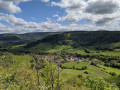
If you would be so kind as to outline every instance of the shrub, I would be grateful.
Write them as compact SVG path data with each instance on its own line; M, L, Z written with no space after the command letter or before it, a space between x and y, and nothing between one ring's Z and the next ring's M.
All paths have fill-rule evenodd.
M89 72L87 71L83 72L86 74L89 74Z
M82 69L82 70L86 70L87 68L87 66L83 66Z
M110 64L109 63L105 63L104 66L110 67Z
M120 78L120 75L117 77Z
M85 83L84 82L85 87L90 88L90 90L119 90L117 86L113 84L111 84L107 82L102 78L88 78Z
M31 64L30 70L31 69L33 69L34 65L35 64Z
M75 69L75 66L73 66L73 69Z
M98 65L94 62L91 62L91 65L97 66Z
M31 58L30 63L33 63L35 61L32 59Z
M62 67L62 64L60 64L59 67Z
M113 72L108 73L112 75L112 76L116 76L116 74L117 73Z
M82 78L83 76L79 74L78 76L77 74L77 77Z
M90 53L90 51L86 49L83 50L87 53Z

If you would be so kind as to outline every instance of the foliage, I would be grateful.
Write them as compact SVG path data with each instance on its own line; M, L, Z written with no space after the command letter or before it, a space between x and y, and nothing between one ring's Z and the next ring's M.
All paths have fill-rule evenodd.
M111 72L109 73L113 76L116 76L116 73L115 72Z
M87 78L85 83L84 84L84 85L92 90L118 90L118 87L116 85L112 84L109 83L104 80L105 79L99 78Z
M2 65L4 67L9 67L14 64L15 60L13 58L11 53L10 53L4 52L6 53L1 53L0 60L0 65Z
M0 58L4 55L6 55L6 57L12 57L10 58L16 61L12 64L14 65L10 65L9 68L5 68L2 66L0 66L0 89L17 90L65 90L69 89L76 90L95 90L100 87L102 89L97 89L100 90L116 90L118 89L116 85L108 83L108 82L103 79L98 79L94 77L103 76L102 77L106 75L107 79L112 80L108 78L111 76L105 72L101 71L103 69L92 65L91 66L89 61L85 62L78 62L80 63L74 62L58 63L54 63L54 60L55 56L53 55L32 55L32 57L29 55L15 55L8 53L0 53ZM63 66L70 68L72 69L63 69L62 69ZM76 70L77 68L82 69L82 68L85 70ZM87 78L87 76L93 77L94 78ZM58 58L57 56L56 60L60 59L62 58ZM118 87L119 86L119 82L117 82ZM73 68L74 65L74 69L71 68ZM109 68L111 67L106 67ZM118 79L118 76L117 77ZM104 86L101 86L102 85Z

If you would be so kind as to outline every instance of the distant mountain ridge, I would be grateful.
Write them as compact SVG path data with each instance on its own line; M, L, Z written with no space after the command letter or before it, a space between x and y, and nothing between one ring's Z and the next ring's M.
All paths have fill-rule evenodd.
M38 40L42 39L48 35L60 33L58 32L31 32L33 33L29 33L19 34L14 34L10 33L6 34L0 34L0 38L6 38L10 36L15 36L20 38L24 40L31 40L29 41L33 40L31 41Z
M38 40L40 40L44 38L49 35L55 34L58 32L32 32L34 33L30 33L18 34L9 34L11 33L5 34L0 34L0 47L4 47L16 45L22 44L26 44L37 41Z
M96 48L101 50L102 49L107 49L120 48L120 42L119 44L120 40L120 31L70 31L72 32L68 31L70 32L39 32L33 33L17 34L0 34L0 47L14 46L15 45L28 44L24 47L27 48L33 47L41 43L51 43L53 45L69 45L75 47L84 46L82 47L87 46L96 46Z
M35 42L33 42L27 45L26 47L33 47L40 43L44 43L45 42L50 43L56 45L54 44L61 45L70 45L74 47L85 46L97 46L102 45L115 43L120 42L120 32L118 31L77 31L73 32L65 32L61 34L48 35L48 36L41 40L39 40Z

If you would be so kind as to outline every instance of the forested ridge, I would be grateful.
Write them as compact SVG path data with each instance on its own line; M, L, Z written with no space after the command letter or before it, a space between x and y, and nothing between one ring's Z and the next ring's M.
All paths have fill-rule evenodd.
M120 32L118 31L83 31L79 32L81 31L77 32L77 31L75 32L67 32L60 34L50 35L41 40L36 41L38 42L33 42L27 45L26 47L31 47L43 42L50 42L52 44L57 45L55 44L60 45L70 45L75 47L84 46L96 46L100 45L98 46L102 45L101 46L103 45L110 44L118 42L120 42Z

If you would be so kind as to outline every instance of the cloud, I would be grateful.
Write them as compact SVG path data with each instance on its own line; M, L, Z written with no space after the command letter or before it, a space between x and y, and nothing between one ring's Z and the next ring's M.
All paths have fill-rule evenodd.
M4 10L12 13L16 13L21 12L21 9L15 5L14 6L13 2L8 2L4 1L6 2L0 1L0 10Z
M93 24L85 24L81 25L75 24L65 25L67 26L63 25L62 25L58 23L52 22L49 18L48 21L39 23L34 22L30 22L26 21L21 18L18 18L13 15L9 14L0 13L0 21L4 21L9 24L8 26L4 25L5 24L0 23L0 33L20 33L35 32L56 32L60 31L58 32L65 31L78 31L83 30L81 31L86 31L90 30L88 31L105 30L120 30L120 27L118 23L116 22L112 22L112 23L109 27L107 26L97 26ZM98 23L105 22L104 20L102 20L104 21L100 20L102 21ZM106 21L107 21L107 19L105 19ZM108 20L109 21L109 18Z
M65 27L60 24L56 23L54 23L49 20L45 22L40 23L32 22L28 22L22 19L23 18L18 18L13 15L6 14L2 13L0 13L0 20L3 21L7 22L7 23L11 25L7 26L6 26L2 24L0 24L0 29L1 27L0 33L2 29L2 34L3 32L3 31L8 33L12 33L13 32L18 33L33 32L43 32L41 31L45 32L52 31L50 32L57 31L65 30ZM55 28L56 27L58 28Z
M116 22L120 20L120 1L118 0L62 0L59 2L52 2L51 5L53 6L57 6L62 8L65 9L65 13L67 13L63 16L59 16L57 20L60 21L64 21L66 20L70 22L78 22L84 19L88 20L88 21L97 25L106 25L110 24L110 22L116 21Z
M41 0L41 2L49 2L49 0Z
M58 16L60 15L57 14L53 15L53 17L60 17Z
M29 0L0 0L0 10L9 11L7 12L13 13L17 13L21 12L20 6L19 8L18 5L21 1L22 2L31 1Z
M54 2L51 3L53 7L54 6L58 6L62 8L66 8L72 10L80 8L83 8L84 7L86 3L82 0L60 0L62 1L58 3Z
M58 21L62 21L66 20L70 22L74 22L78 21L84 17L80 14L82 14L81 10L82 12L85 8L87 4L84 0L62 0L59 2L52 2L51 5L54 6L58 6L65 9L66 15L61 17L58 17Z
M85 10L86 12L96 14L109 14L113 13L118 9L120 8L120 4L116 1L116 2L113 0L89 0L88 3L88 5Z
M108 24L114 20L114 18L103 18L95 22L97 25L104 25Z

